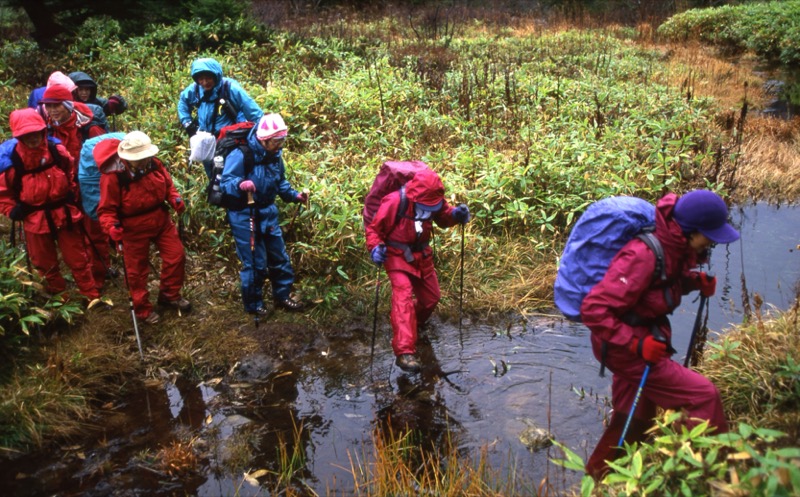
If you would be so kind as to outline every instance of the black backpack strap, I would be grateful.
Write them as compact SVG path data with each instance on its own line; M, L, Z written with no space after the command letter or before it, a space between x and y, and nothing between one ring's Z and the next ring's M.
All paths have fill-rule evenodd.
M407 198L405 185L402 185L399 191L400 195L400 202L398 210L396 215L394 224L393 229L399 224L400 220L404 217L406 212L408 208L408 198Z

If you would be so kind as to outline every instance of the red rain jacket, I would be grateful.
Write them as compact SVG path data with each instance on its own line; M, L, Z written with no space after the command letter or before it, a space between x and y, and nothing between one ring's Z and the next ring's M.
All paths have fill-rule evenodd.
M453 208L443 199L444 189L438 175L431 171L418 173L406 185L408 204L406 211L398 223L394 223L402 200L399 191L388 194L382 199L381 204L372 222L366 229L367 248L370 252L375 246L382 244L387 245L386 271L401 270L420 278L433 267L432 250L428 245L431 234L433 220L441 227L451 227L458 223L452 217ZM414 203L418 201L431 205L443 200L441 209L422 222L422 231L418 237L415 227L415 210ZM400 244L412 247L414 262L407 262L403 249L391 245Z
M169 218L166 202L180 197L167 170L159 159L151 158L151 170L128 185L120 185L118 174L130 175L126 170L118 171L122 165L119 161L116 167L107 167L103 169L100 181L100 199L97 211L99 220L104 231L108 233L111 228L120 223L124 230L147 229L163 225Z
M57 125L48 118L48 133L62 142L73 158L73 165L76 172L83 140L80 129L85 126L89 126L94 114L89 107L81 102L73 102L74 109L70 117L67 121ZM106 133L102 127L93 125L89 128L88 137L92 138Z
M695 251L689 247L680 227L671 216L678 196L674 194L668 194L658 201L656 208L656 227L655 234L663 246L667 278L667 284L662 284L654 275L656 256L643 241L635 238L626 244L612 260L604 277L586 296L581 307L582 322L592 331L593 340L600 340L624 347L635 337L640 338L649 333L647 326L632 326L623 322L622 317L630 311L642 318L651 320L663 317L672 312L680 304L681 296L697 288L693 280L687 277L689 271L703 262ZM671 332L666 322L660 329L669 342ZM673 306L669 307L665 291L671 296Z
M76 195L77 187L74 181L74 171L71 167L72 157L62 145L55 145L60 157L53 158L48 147L48 141L44 139L39 147L32 149L19 142L14 149L22 160L24 170L28 171L37 169L43 164L61 161L61 163L40 171L23 175L20 183L21 187L19 192L12 191L15 184L15 167L10 167L0 177L0 212L7 216L18 200L33 207L62 202L70 192ZM46 218L46 209L30 211L24 219L25 230L31 233L46 234L51 231ZM74 221L81 220L82 214L75 205L65 205L48 209L56 229L60 229L67 224L67 214Z

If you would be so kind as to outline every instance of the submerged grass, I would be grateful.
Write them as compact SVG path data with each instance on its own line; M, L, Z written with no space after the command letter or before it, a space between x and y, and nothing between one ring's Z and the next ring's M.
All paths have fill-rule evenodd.
M486 497L510 497L536 495L530 482L522 482L511 469L509 474L502 474L491 468L487 461L487 453L484 448L477 457L464 454L448 439L442 448L425 449L412 430L396 432L390 427L385 430L377 429L372 433L371 446L365 449L363 454L348 454L349 470L353 477L355 496L376 497L390 495L432 495L450 497L463 496Z

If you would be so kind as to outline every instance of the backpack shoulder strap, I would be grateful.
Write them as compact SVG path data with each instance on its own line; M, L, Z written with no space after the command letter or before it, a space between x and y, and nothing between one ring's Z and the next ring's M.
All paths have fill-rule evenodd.
M255 157L253 152L248 145L244 144L245 145L239 145L238 149L239 148L243 155L244 171L245 177L249 175L253 170L255 166Z
M397 213L395 219L394 227L396 227L404 216L408 208L408 198L406 194L406 189L404 184L399 190L400 196L400 202Z
M657 278L663 282L667 280L663 247L658 239L652 231L646 231L637 235L637 238L643 241L656 256L656 265L654 271L654 279Z
M666 267L663 246L653 232L653 228L648 230L637 235L637 238L643 241L656 256L656 264L654 270L653 279L660 281L663 286L664 299L670 309L674 311L675 303L670 290L670 285L665 284L668 280L666 272Z

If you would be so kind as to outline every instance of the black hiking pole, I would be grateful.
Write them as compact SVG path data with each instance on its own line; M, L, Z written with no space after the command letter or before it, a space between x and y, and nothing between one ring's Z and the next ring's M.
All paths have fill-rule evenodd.
M144 360L143 351L136 317L134 307L133 299L127 274L127 269L125 263L125 257L121 240L117 245L118 253L122 255L123 262L122 266L125 283L128 291L129 301L129 306L132 318L136 340L141 359Z
M628 430L636 408L640 399L644 387L652 364L647 362L639 385L633 402L617 446L622 447ZM654 326L652 330L652 334L655 340L659 342L666 343L666 338L661 333L657 326Z
M464 272L465 235L465 225L462 224L461 229L460 259L460 286L459 309L459 342L462 349L463 349L463 336L462 329L463 307Z
M249 209L250 216L249 217L250 239L251 263L251 270L254 276L253 280L255 281L256 268L255 267L256 263L255 252L255 209L254 200L252 192L248 192L247 197L247 202ZM257 330L259 328L259 319L257 311L254 315L254 325Z
M377 325L378 313L379 297L380 287L380 265L376 272L376 282L375 297L374 308L373 325L371 345L370 360L370 373L372 376L373 361L374 357L374 353L376 338Z
M696 346L695 342L700 331L702 320L702 312L707 302L708 298L701 292L699 304L693 328L684 363L684 367L688 367L696 365L693 360L694 352ZM714 277L713 273L707 273L707 275L710 279Z

